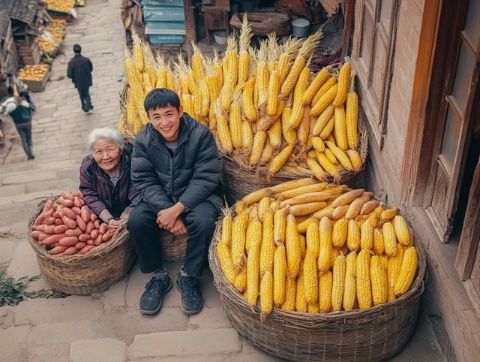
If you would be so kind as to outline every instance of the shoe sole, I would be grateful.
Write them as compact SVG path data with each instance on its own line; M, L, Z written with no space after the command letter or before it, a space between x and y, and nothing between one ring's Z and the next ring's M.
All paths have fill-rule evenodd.
M158 313L161 309L163 304L163 299L173 287L173 283L171 281L169 285L169 286L165 292L164 292L161 303L159 305L156 309L149 311L151 310L146 310L140 309L141 313L145 315L154 315Z
M194 315L199 313L203 309L204 301L203 296L202 298L202 302L198 310L194 311L188 311L184 309L183 304L181 304L181 310L185 313L183 314L190 315ZM176 282L176 287L180 294L181 294L181 292L180 288Z

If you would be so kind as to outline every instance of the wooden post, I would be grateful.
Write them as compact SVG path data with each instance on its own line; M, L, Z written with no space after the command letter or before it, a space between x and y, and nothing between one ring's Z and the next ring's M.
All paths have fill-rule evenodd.
M191 44L192 41L195 42L197 41L196 27L195 20L195 8L191 4L191 0L183 0L184 4L185 20L185 27L186 31L185 42L185 48L187 52L189 58L193 55L193 50Z
M349 54L349 50L350 46L351 36L353 32L353 23L355 7L355 0L347 0L343 2L345 5L342 10L344 17L343 40L341 58L342 59Z

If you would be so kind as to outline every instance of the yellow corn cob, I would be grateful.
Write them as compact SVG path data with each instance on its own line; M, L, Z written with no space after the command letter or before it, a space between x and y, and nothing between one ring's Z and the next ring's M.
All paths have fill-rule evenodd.
M218 86L218 84L214 76L212 75L207 77L207 84L208 92L212 102L212 104L214 100L218 99L220 93L220 89Z
M306 252L306 239L304 235L299 234L299 241L301 253L301 259L303 260L305 256Z
M278 97L280 89L280 75L275 69L270 75L268 88L267 103L267 115L272 117L276 115L278 106Z
M301 71L297 81L294 88L293 98L293 102L295 103L299 103L303 105L303 96L308 85L310 76L310 71L308 67L306 67Z
M230 125L230 131L232 144L234 148L240 148L243 146L242 135L242 127L241 110L240 105L237 101L231 104L229 121Z
M373 228L370 224L369 222L364 222L361 227L361 249L364 250L370 251L373 247L373 238L374 240L373 233Z
M139 72L142 72L144 68L144 62L142 49L141 44L137 44L139 43L133 45L133 56L134 64L136 68Z
M358 123L358 96L353 90L348 93L346 104L346 126L348 147L351 149L356 149L358 142L358 129L357 131Z
M247 51L241 51L239 55L238 70L238 83L240 84L247 81L250 69L250 65L251 57L249 52Z
M356 257L357 255L355 251L348 253L346 258L345 281L344 291L343 298L343 307L345 311L349 311L353 309L355 303L356 297L356 281L355 277L356 273Z
M305 107L299 102L293 104L293 107L291 111L290 116L287 122L285 132L290 130L295 129L300 125L303 119L304 113L304 109Z
M257 118L257 113L254 106L253 100L253 96L255 85L255 77L253 77L247 81L243 90L242 95L242 106L243 112L245 116L248 120L254 122Z
M317 153L317 158L321 167L329 174L337 180L340 176L340 168L330 162L324 153Z
M286 223L286 243L285 241L286 249L288 271L288 275L293 278L297 277L299 272L301 257L301 252L298 235L295 216L293 215L288 215Z
M321 114L333 101L334 100L337 93L338 88L337 84L334 84L323 96L319 98L317 102L314 105L311 110L312 115L317 116Z
M288 122L290 118L292 109L290 107L286 107L282 115L281 123L282 125L282 133L284 138L288 144L294 145L296 142L296 130L288 128Z
M302 216L309 215L327 206L327 202L311 202L309 203L301 204L290 206L289 206L288 210L290 214L297 216Z
M348 220L347 220L343 218L339 218L334 224L333 228L332 243L335 248L342 248L345 243L347 239L348 231Z
M338 163L337 159L330 149L328 148L326 148L324 152L324 154L330 162L334 165L338 165Z
M281 121L279 120L272 125L268 131L268 135L270 143L274 149L279 149L282 143L282 128Z
M377 228L374 229L374 234L373 249L374 253L379 256L384 254L384 249L385 251L384 245L383 234L381 230Z
M347 247L348 246L349 251L358 251L360 247L360 240L361 234L360 229L355 220L352 219L348 221Z
M256 247L260 248L262 240L262 225L258 217L258 213L257 209L252 209L250 212L250 218L246 233L246 250L248 254L251 247Z
M274 175L278 172L290 157L293 151L293 146L291 145L287 145L278 155L273 158L269 166L268 171L269 175L273 176Z
M344 104L347 99L348 92L350 81L351 70L351 66L350 63L346 63L341 67L338 80L338 85L339 89L336 97L334 101L334 105L336 106L340 106Z
M303 104L311 104L313 98L322 85L330 78L328 70L325 67L317 73L315 77L306 90L303 96Z
M297 225L297 229L298 233L303 234L305 234L307 231L308 226L313 223L318 223L318 219L314 218L315 217L310 217L301 222L300 221Z
M346 152L353 167L354 172L355 171L359 171L362 169L363 165L362 160L359 154L356 150L348 149Z
M303 273L303 266L302 264L300 271L300 273L297 279L295 304L296 304L295 310L298 312L305 313L306 313L308 309L308 305L305 299L305 289Z
M285 243L286 235L287 211L286 207L281 209L277 210L274 215L274 241L276 245L282 244Z
M217 251L218 257L222 271L224 275L228 282L233 284L236 276L234 267L231 256L230 251L227 245L222 242L217 242Z
M384 268L386 273L388 273L388 262L389 258L385 255L381 255L380 258L382 265Z
M265 131L257 131L257 132L254 137L253 143L252 152L250 156L250 162L249 160L250 165L256 165L259 163L265 144L267 137L267 135Z
M306 159L307 164L308 168L312 171L312 173L315 177L317 179L320 181L321 181L325 180L327 176L325 172L318 162L312 159Z
M232 223L232 235L231 250L232 258L235 269L237 273L243 269L245 262L245 252L246 236L246 232L248 224L248 213L242 213L235 217Z
M289 199L298 196L308 193L317 192L323 191L327 185L324 183L319 183L315 180L310 179L302 179L305 180L309 180L309 183L308 183L280 191L278 198L281 200ZM277 186L272 187L272 192L279 192ZM317 201L315 200L308 200L311 201ZM318 200L321 201L323 200Z
M411 241L411 233L407 224L407 223L403 217L399 215L396 215L393 219L392 223L394 227L396 236L399 243L400 243L407 246L410 245Z
M217 125L217 136L220 143L220 147L224 153L229 154L233 151L233 146L230 132L229 127L227 121L221 112L218 112L216 117Z
M398 213L398 209L396 208L390 208L392 209L387 209L383 211L380 215L380 219L384 221L390 220L394 218Z
M388 257L392 257L396 255L397 251L397 241L395 232L394 227L391 222L386 221L382 226L382 232L384 241L384 245L385 253Z
M311 103L312 105L316 104L321 97L332 87L337 83L337 79L335 77L331 77L327 79L327 80L320 88L315 95Z
M332 218L335 220L337 220L345 217L346 213L348 210L349 206L347 205L342 205L344 206L339 206L335 208L332 214Z
M398 297L406 293L410 288L412 284L417 271L418 262L418 258L417 251L414 245L405 250L399 275L394 287L394 293L396 297Z
M256 81L258 96L258 103L257 108L261 108L266 106L268 98L268 94L269 78L268 67L264 61L259 61L257 64L257 68L256 73L257 81Z
M367 192L364 192L361 196L356 199L351 203L345 216L348 219L353 219L357 217L359 215L364 204L369 201L370 197L371 197L371 193Z
M368 250L361 250L357 257L356 262L356 287L358 304L361 309L367 309L371 307L372 301L372 297L370 279L370 255Z
M253 132L249 123L243 120L242 125L242 147L245 151L247 156L251 153L253 146L253 141L254 139Z
M269 163L273 156L273 148L270 143L268 139L267 139L263 150L260 159L259 164L262 165Z
M166 88L166 81L167 73L165 68L163 67L161 67L157 69L156 76L156 82L155 87L158 88Z
M328 271L330 267L332 256L333 249L332 240L332 223L328 217L323 217L320 221L320 227L319 225L320 233L320 247L318 261L318 269L320 273L324 273Z
M166 84L167 89L169 89L173 91L176 91L177 87L175 83L174 76L172 72L171 71L167 71L166 76L166 80L167 86Z
M240 272L240 273L236 275L234 283L234 287L241 293L246 290L247 282L247 272L245 268Z
M312 137L312 145L315 151L319 152L323 152L325 151L325 147L324 143L322 139L318 137Z
M285 299L282 305L281 304L281 309L284 311L294 311L295 309L296 304L295 300L296 294L296 279L289 276L287 276L286 281L286 288Z
M368 201L363 205L361 210L360 213L362 215L366 215L372 213L376 208L379 204L380 203L376 200L372 200Z
M302 145L307 146L309 137L310 125L310 109L307 105L304 109L302 120L297 129L297 137L298 143Z
M344 151L348 149L346 120L345 111L344 106L335 107L335 118L334 134L335 142L340 149Z
M286 286L287 264L285 247L282 243L275 249L274 262L274 272L273 276L274 286L274 295L273 300L275 305L280 306L284 302L285 298Z
M380 257L375 255L371 257L370 276L371 282L372 296L373 304L378 305L386 303L388 298L388 287L387 276L384 267L381 262Z
M280 75L281 81L282 82L284 81L288 74L290 67L290 56L289 54L285 52L286 53L282 53L279 59L277 69Z
M355 199L363 195L363 194L365 190L363 189L356 189L349 191L339 196L332 202L332 206L334 207L351 204Z
M367 220L373 228L379 227L379 219L377 213L373 212L372 212L368 215Z
M330 312L332 308L332 297L333 277L332 273L333 272L329 271L319 275L319 312Z
M199 82L199 91L202 97L201 106L201 110L199 114L200 116L204 117L208 116L210 103L209 92L207 83L205 79L201 79L203 80Z
M301 72L305 66L305 60L303 56L297 56L286 78L282 84L281 88L280 93L283 98L287 98L290 93L293 89Z
M303 273L304 287L305 299L309 304L313 304L318 302L318 291L319 293L318 279L317 262L315 254L311 251L307 251L304 261L303 266Z
M225 215L222 221L222 235L221 242L227 246L229 247L231 245L232 235L232 216L228 214L226 215Z
M350 161L350 160L344 151L343 151L333 143L328 141L325 142L325 143L335 156L336 158L345 169L349 170L353 170L353 166Z
M334 128L335 120L334 116L332 116L320 133L319 136L322 140L324 140L328 139L332 132Z
M324 217L332 218L332 216L334 209L331 207L329 206L313 214L312 216L317 219L320 219Z
M315 184L315 181L310 178L302 178L304 179L299 179L291 181L286 182L272 187L270 189L273 194L284 193L291 190L310 185Z
M325 128L334 115L335 108L331 105L330 105L323 111L315 122L312 131L313 136L318 136ZM334 122L334 117L333 120Z
M248 254L247 261L247 301L252 307L256 304L259 292L259 272L260 250L260 245L252 243Z
M202 56L198 47L192 42L193 49L194 53L192 56L191 61L191 66L193 73L194 78L197 83L201 83L199 82L204 79L203 57Z
M333 311L337 311L341 310L342 306L345 288L346 261L345 256L339 255L335 260L333 268L333 276L332 299L332 303Z
M397 253L395 256L388 259L388 284L389 288L388 297L388 301L390 302L394 301L396 297L394 292L394 288L399 275L403 260L404 250L401 244L397 244Z
M316 258L318 258L319 254L320 246L319 225L317 220L313 218L309 219L306 220L313 220L308 225L306 232L306 246L307 252L311 252L315 257Z
M266 271L261 280L260 287L260 301L261 321L265 320L266 318L271 312L273 308L273 276L272 271Z

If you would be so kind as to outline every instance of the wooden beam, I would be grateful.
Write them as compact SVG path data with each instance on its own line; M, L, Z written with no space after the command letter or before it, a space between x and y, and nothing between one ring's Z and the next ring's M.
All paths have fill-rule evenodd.
M343 40L342 51L341 55L342 59L350 53L350 46L351 38L353 31L353 25L355 5L355 0L345 0L344 3L345 4L342 9L344 17Z
M183 0L184 5L185 21L185 27L186 31L185 40L185 48L187 52L189 59L193 52L191 44L192 41L195 42L197 41L196 27L195 18L195 7L191 5L191 0Z

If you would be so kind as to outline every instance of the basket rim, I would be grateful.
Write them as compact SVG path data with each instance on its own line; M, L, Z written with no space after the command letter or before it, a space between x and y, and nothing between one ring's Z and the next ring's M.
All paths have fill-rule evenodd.
M357 309L350 311L323 312L311 314L293 311L293 312L284 311L274 306L271 313L266 319L267 322L270 317L285 318L294 321L301 322L307 318L310 321L322 321L366 317L389 308L392 308L401 304L418 294L422 294L424 290L426 267L426 252L423 244L419 241L413 245L417 248L419 260L417 274L408 292L393 301L371 307L365 310ZM221 235L222 225L221 219L218 221L209 249L209 260L210 268L214 277L214 283L220 294L228 299L258 315L260 323L260 310L258 303L253 307L248 304L242 294L237 291L226 279L222 272L219 264L216 246L220 240L219 235ZM233 216L235 211L233 206L229 209ZM220 283L221 289L216 285Z
M69 264L76 261L87 261L109 253L113 249L125 243L128 239L128 230L123 226L122 229L112 236L111 240L99 245L103 247L101 247L92 252L84 254L76 254L68 256L62 255L50 255L45 248L38 244L31 235L32 225L36 218L40 213L46 201L50 199L55 200L61 195L52 195L49 197L44 198L37 204L37 209L33 217L31 217L28 223L29 232L27 234L29 242L32 248L38 256L57 262L62 262L65 264Z
M330 175L328 175L324 182L338 183L344 183L356 175L362 172L365 166L368 154L368 129L362 112L358 112L359 143L357 147L357 152L359 152L362 162L362 166L359 170L351 171L344 169L340 170L340 176L336 179ZM294 172L285 171L281 170L273 176L269 177L268 172L268 166L250 166L234 158L229 154L223 152L219 146L218 151L220 156L224 162L232 163L235 168L239 168L241 172L251 172L268 179L273 179L277 178L282 179L293 179L298 178L313 177L312 173L299 171L294 173Z

